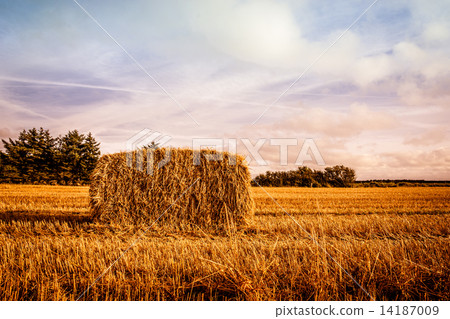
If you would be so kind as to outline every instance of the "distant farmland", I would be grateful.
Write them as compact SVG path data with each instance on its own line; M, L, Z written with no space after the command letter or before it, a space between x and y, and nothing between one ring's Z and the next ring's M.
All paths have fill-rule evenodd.
M151 229L83 296L82 300L368 300L369 296L348 276L347 271L376 300L450 300L450 187L345 188L265 188L272 198L262 188L254 187L252 193L256 206L255 218L250 226L231 236L216 236L199 228L195 231L169 233L157 225ZM90 222L88 187L0 185L0 300L76 300L115 259L145 230L148 225L132 226L94 222Z

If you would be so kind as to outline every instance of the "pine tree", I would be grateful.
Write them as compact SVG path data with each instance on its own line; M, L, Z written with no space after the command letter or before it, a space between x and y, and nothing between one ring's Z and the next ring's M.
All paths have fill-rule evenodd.
M48 130L34 128L27 131L23 130L19 135L17 140L8 139L9 141L2 140L5 150L4 152L0 152L0 181L18 183L36 183L61 182L70 184L75 183L88 183L90 175L96 164L100 154L99 145L90 132L86 135L81 134L76 130L70 131L63 137L53 138L50 134Z
M0 182L4 182L6 181L5 168L6 160L7 156L4 152L0 151Z
M10 138L8 143L2 139L6 152L3 156L3 160L5 165L4 170L4 175L6 175L8 181L15 182L45 182L54 178L55 152L55 139L51 137L49 131L42 128L38 130L34 128L27 131L23 130L19 135L18 140L14 141Z
M100 143L96 141L90 132L89 132L87 136L85 137L83 147L82 160L85 164L84 169L82 176L82 182L89 182L90 176L96 165L100 155L100 149L99 147Z
M85 183L89 182L90 175L96 164L100 154L99 144L89 132L87 136L81 134L76 130L73 131L69 131L65 136L60 139L60 150L59 150L61 162L61 170L60 179L64 180L65 183L72 184Z
M82 173L83 169L83 164L81 156L82 150L82 146L84 139L84 135L81 134L76 130L72 131L69 131L65 136L61 138L60 147L60 177L65 183L70 184L78 182L81 182Z

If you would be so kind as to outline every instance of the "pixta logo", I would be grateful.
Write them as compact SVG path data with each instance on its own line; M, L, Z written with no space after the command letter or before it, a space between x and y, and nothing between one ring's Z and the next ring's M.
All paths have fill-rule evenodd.
M208 161L221 161L223 158L221 150L226 150L231 154L228 158L230 165L236 165L236 153L247 153L246 161L250 164L255 163L260 166L265 166L269 165L268 161L264 158L264 154L278 155L280 160L278 165L285 166L291 164L301 166L305 161L313 162L321 166L326 164L314 140L310 138L301 141L295 138L260 138L252 142L249 138L230 138L226 139L212 138L192 138L193 161L193 165L200 165L202 155ZM146 171L149 175L153 175L155 163L155 149L162 147L172 139L172 137L159 132L148 129L144 129L139 132L128 139L126 144L127 150L127 166L142 171ZM164 147L165 151L164 157L155 165L159 169L166 165L171 159L171 147ZM296 157L295 163L289 163L289 146L297 146L302 145ZM202 148L212 149L219 152L215 154L201 152ZM262 146L266 146L265 153L261 152ZM146 154L146 161L143 160ZM238 145L242 148L238 150ZM144 162L147 164L145 169Z
M245 160L249 163L256 162L257 165L261 166L265 166L269 165L261 152L261 148L268 143L269 150L265 153L278 154L280 160L279 165L284 166L289 165L288 160L289 146L296 146L300 144L298 139L294 138L261 138L253 142L249 138L232 139L227 139L227 144L224 139L206 138L197 138L192 141L192 149L200 149L203 147L218 150L228 149L228 153L235 154L238 152L238 144L242 146L244 152L248 154ZM316 164L322 166L326 164L318 148L313 139L309 138L304 140L300 150L296 157L295 165L301 166L306 161L316 162ZM208 154L207 160L221 160L222 158L219 153L215 156L205 153L205 158ZM199 164L198 157L194 158L194 164Z
M126 155L127 167L134 168L140 171L144 171L144 154L146 153L147 157L147 162L146 173L153 176L154 164L154 153L156 148L163 146L170 141L172 137L159 132L150 130L146 128L137 133L127 140L126 145L127 154ZM165 155L163 159L157 163L157 167L160 168L167 164L170 160L171 152L170 147L165 149ZM135 154L135 165L133 165L133 154ZM146 152L144 152L145 148Z

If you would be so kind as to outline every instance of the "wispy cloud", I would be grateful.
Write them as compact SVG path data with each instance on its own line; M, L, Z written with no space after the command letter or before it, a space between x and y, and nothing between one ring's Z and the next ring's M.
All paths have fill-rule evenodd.
M0 74L0 133L15 137L21 129L42 126L50 128L55 135L77 128L84 131L92 131L102 143L102 151L109 152L123 149L126 139L145 126L174 136L173 145L188 145L192 137L281 137L314 138L329 163L343 163L355 167L364 178L402 175L411 177L436 178L428 163L434 163L443 177L450 178L445 166L448 138L450 59L450 14L446 0L427 2L418 0L389 2L379 1L290 89L256 126L250 127L251 122L331 44L370 3L362 1L277 1L273 0L227 1L137 1L130 3L119 1L79 1L132 56L197 119L201 126L196 128L183 113L90 18L72 2L29 1L0 3L0 40L2 67ZM276 153L265 147L265 154L276 169Z

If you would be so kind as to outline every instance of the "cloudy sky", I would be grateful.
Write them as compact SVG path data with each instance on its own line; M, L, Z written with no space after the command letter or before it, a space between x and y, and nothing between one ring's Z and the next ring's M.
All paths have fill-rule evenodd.
M219 138L230 139L238 139L238 152L247 153L240 140L247 138L254 144L260 139L267 139L260 150L268 165L259 167L253 160L250 164L253 174L269 170L294 168L303 140L313 138L327 166L341 164L355 168L359 179L383 178L450 179L450 1L388 1L384 0L338 1L289 0L163 1L30 0L0 0L0 138L16 138L20 130L43 126L56 136L73 129L92 133L101 144L103 153L125 150L127 139L145 127L172 136L171 146L190 146L193 138ZM270 144L270 138L298 140L298 145L288 146L288 166L280 165L280 146ZM308 165L317 168L313 154Z

